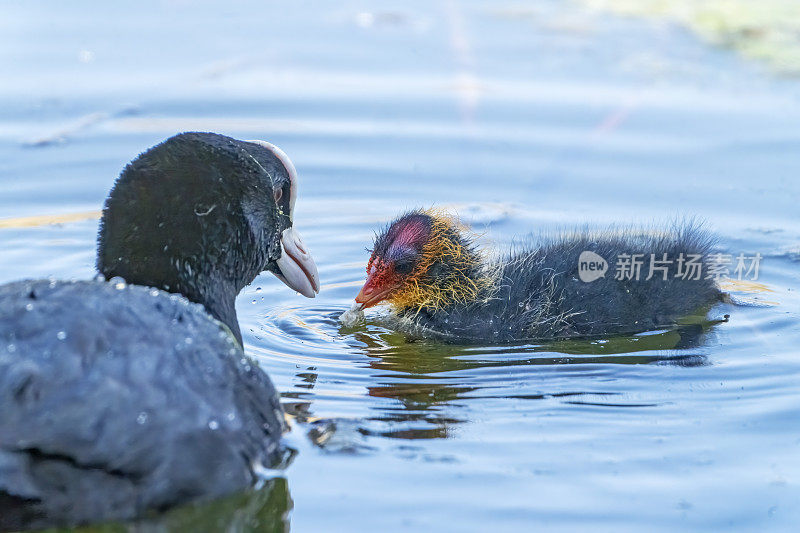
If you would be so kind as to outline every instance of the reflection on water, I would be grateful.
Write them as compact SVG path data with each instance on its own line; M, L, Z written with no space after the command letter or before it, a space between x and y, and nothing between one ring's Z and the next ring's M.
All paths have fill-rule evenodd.
M188 532L209 533L225 531L234 532L256 531L267 533L281 533L290 531L290 514L293 505L286 479L280 477L264 481L260 488L209 502L200 502L125 524L112 523L85 527L74 530L84 533L114 533L133 532L148 533L184 531ZM56 528L45 530L52 533L73 530Z
M465 409L459 417L459 401L502 398L531 400L558 399L566 404L625 407L651 407L658 404L625 401L622 392L570 391L521 395L492 376L513 376L525 368L551 366L565 369L567 365L584 365L591 371L606 365L666 364L687 367L703 366L708 363L704 342L714 326L727 320L706 321L704 312L685 319L683 324L670 329L633 335L604 338L558 340L543 343L493 346L457 346L412 337L389 330L380 319L369 320L355 328L341 327L335 319L342 311L334 311L313 327L297 316L294 320L308 342L309 334L336 339L352 354L364 356L360 368L369 370L364 393L373 398L395 400L373 408L373 414L360 420L321 419L313 414L315 396L313 391L319 375L317 366L310 366L295 374L294 387L303 391L284 393L286 412L301 424L311 423L308 435L316 445L329 451L356 453L372 450L363 442L370 437L414 440L451 437L453 426L471 421ZM283 331L288 332L294 329L285 325Z

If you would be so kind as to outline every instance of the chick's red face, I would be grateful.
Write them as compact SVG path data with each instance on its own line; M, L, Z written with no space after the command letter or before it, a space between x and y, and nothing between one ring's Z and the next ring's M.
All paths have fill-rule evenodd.
M399 218L377 237L367 268L367 280L355 300L365 309L390 298L416 275L423 249L430 236L432 221L428 214L413 212Z

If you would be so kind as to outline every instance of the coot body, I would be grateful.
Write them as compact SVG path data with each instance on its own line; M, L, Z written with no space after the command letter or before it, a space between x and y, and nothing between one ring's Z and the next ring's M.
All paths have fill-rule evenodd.
M15 282L0 287L0 437L0 490L8 495L0 511L0 522L5 530L58 523L73 524L108 518L133 518L144 509L162 509L191 500L219 496L250 485L256 480L254 470L275 460L284 423L278 398L268 376L246 357L233 336L200 305L158 289L105 281L64 282L40 280Z
M695 222L678 223L656 231L636 231L626 228L595 232L586 230L563 233L519 246L498 259L486 259L456 220L439 212L418 210L405 214L388 225L377 237L367 269L368 279L355 301L363 309L385 301L392 305L398 328L458 343L520 341L636 333L672 326L686 316L720 299L721 294L708 270L687 272L689 260L707 267L714 240L712 235ZM585 253L607 271L600 276L580 276L579 267ZM656 262L651 273L650 261Z
M0 286L0 530L125 519L199 499L208 499L251 486L259 469L278 458L280 436L286 428L278 397L268 375L244 354L234 306L235 295L260 272L268 269L304 295L313 296L319 287L316 267L293 227L292 215L297 187L297 173L282 151L267 143L245 142L210 133L179 134L145 152L125 168L106 202L98 244L98 270L108 278L85 281L27 280Z

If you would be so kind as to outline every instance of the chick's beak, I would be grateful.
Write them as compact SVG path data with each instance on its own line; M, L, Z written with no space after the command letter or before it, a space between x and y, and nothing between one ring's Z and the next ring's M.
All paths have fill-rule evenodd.
M313 259L307 250L299 234L292 226L283 231L281 238L281 256L276 262L279 272L274 274L289 287L309 298L313 298L320 290L318 269Z
M391 283L385 283L385 281L379 279L378 272L375 272L369 275L364 285L356 297L355 302L361 305L361 309L365 309L374 306L387 298L398 286Z

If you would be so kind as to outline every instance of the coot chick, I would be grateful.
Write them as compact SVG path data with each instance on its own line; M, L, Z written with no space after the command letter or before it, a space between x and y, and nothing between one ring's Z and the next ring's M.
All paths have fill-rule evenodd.
M469 235L453 217L431 210L415 210L399 217L377 235L367 268L368 279L355 299L354 307L364 309L385 301L392 305L400 329L453 342L504 342L644 332L674 325L678 320L719 299L721 295L713 279L706 279L706 273L686 275L687 261L707 257L715 240L699 224L677 223L667 231L640 233L627 229L597 233L578 231L541 239L537 243L515 248L499 259L488 260L478 251ZM614 274L618 258L640 264L638 280L633 268L619 276ZM579 273L579 260L595 262L596 275L585 275L585 282ZM651 253L656 260L654 274L648 280ZM599 277L604 259L608 272Z
M293 227L292 216L297 190L297 173L285 153L265 142L245 142L212 133L185 133L173 137L141 154L123 170L106 203L99 231L97 267L106 280L67 282L44 280L22 281L0 286L0 530L75 524L113 519L130 519L149 509L160 510L192 500L211 498L247 487L256 480L259 467L276 459L285 424L278 397L268 376L244 355L234 304L235 295L260 272L269 269L296 291L312 298L319 288L317 269Z

